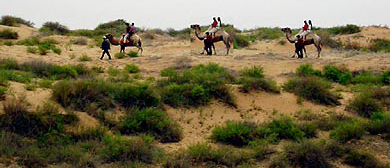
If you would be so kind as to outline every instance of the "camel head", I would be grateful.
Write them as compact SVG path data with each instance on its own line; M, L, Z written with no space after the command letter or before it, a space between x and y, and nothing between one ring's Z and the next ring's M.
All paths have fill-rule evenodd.
M291 29L287 27L288 28L283 28L280 30L286 33L292 33L292 30Z
M199 30L201 29L200 26L201 25L196 24L192 25L190 25L191 30L192 29Z
M113 37L113 35L109 33L109 34L104 35L109 39L112 39Z

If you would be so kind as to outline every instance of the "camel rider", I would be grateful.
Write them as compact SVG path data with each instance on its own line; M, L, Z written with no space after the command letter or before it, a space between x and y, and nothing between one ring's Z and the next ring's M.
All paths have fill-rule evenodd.
M215 34L218 30L218 23L215 17L213 19L213 24L212 22L211 26L207 32L209 32L209 33L214 35L215 37Z
M299 34L301 38L306 39L306 36L309 32L309 26L306 20L304 21L304 25L302 29Z
M126 30L125 35L124 33L122 40L121 38L121 42L123 39L124 43L127 43L130 38L128 37L130 37L129 34L131 33L129 33L131 29L131 27L129 23L125 23L126 26Z
M134 25L134 22L133 24L132 22L131 27L129 31L129 37L130 37L134 34L136 33L137 29Z

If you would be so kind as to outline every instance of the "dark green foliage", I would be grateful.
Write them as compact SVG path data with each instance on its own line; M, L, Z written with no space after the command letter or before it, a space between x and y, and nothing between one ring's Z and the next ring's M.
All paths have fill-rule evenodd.
M129 73L136 73L140 72L140 68L136 65L132 64L126 64L124 68L125 71Z
M257 125L253 123L245 122L232 121L228 121L225 126L218 126L213 129L212 132L211 138L216 141L219 142L230 144L237 146L244 146L249 144L249 142L255 140L255 139L257 135Z
M181 30L176 30L172 28L169 28L166 30L167 34L168 34L173 37L176 37L182 39L189 39L191 38L191 34L190 36L192 30L190 29L192 28L185 28Z
M185 69L183 73L178 73L173 70L165 70L161 73L168 76L168 78L159 81L158 85L161 89L161 98L163 102L170 105L174 107L183 106L198 106L206 104L210 102L210 98L214 98L220 100L225 103L232 106L236 106L233 95L229 91L226 85L228 82L232 82L234 78L228 71L228 70L214 63L210 63L206 65L201 64L193 67L190 69Z
M151 107L155 107L159 104L159 100L156 96L155 93L148 84L121 84L116 86L114 90L110 93L108 94L112 94L113 99L126 108L132 108L136 107L141 108Z
M349 70L345 69L342 69L337 67L333 65L327 65L323 67L323 77L324 77L329 80L340 83L341 84L345 85L350 83L352 79L352 74Z
M357 120L350 120L352 121L345 122L338 124L335 129L330 132L330 137L341 142L346 142L352 139L359 139L365 134L366 130L366 125L364 122Z
M372 114L376 112L380 112L383 111L383 107L374 99L370 90L367 90L367 91L360 94L355 97L350 103L347 108L349 110L355 112L364 117L371 117Z
M298 140L302 139L305 135L305 134L291 118L287 117L282 117L274 119L271 122L264 125L259 128L261 138L265 138L275 142L281 139L285 139Z
M104 148L100 152L102 153L102 157L103 161L107 163L116 162L120 162L137 161L147 163L153 163L157 160L158 156L159 149L150 142L139 138L127 139L122 138L119 136L114 136L106 135L103 139Z
M122 53L117 53L113 56L116 58L121 59L126 57L125 53L124 53L120 52Z
M298 124L299 129L305 133L305 137L309 138L313 138L317 137L317 125L313 122L306 122Z
M0 61L0 69L14 70L18 70L19 69L19 65L17 61L15 59L11 58L1 58Z
M15 32L11 29L3 29L5 30L1 30L0 33L0 38L5 39L17 39L19 36L17 32Z
M320 78L316 77L297 77L290 79L283 87L286 91L292 92L298 96L319 103L327 105L332 105L332 106L341 104L338 100L337 96L330 92L329 87L330 89L330 84Z
M276 82L271 79L267 78L265 78L263 72L263 68L254 66L255 67L250 68L246 68L241 71L241 78L239 79L239 83L243 85L240 87L241 91L245 92L249 92L251 90L263 90L267 92L278 93L280 93L280 89L277 85Z
M390 133L390 115L386 113L373 113L375 114L371 115L371 120L369 124L368 125L367 131L372 134L376 135L377 134Z
M386 52L390 52L390 40L382 39L373 39L371 42L371 43L368 49L371 51L376 52L381 52L379 51Z
M22 148L24 148L30 144L23 138L24 137L14 133L1 130L0 133L0 156L12 156L17 154L19 149Z
M385 168L389 166L385 165L373 155L370 153L366 151L358 150L354 149L351 151L347 153L344 159L344 163L353 166L365 168Z
M31 37L24 39L17 42L16 44L18 45L33 46L38 45L40 43L40 39L37 37Z
M250 42L250 41L249 37L242 35L236 34L238 35L233 35L233 48L236 49L247 47L249 46Z
M330 28L326 31L331 32L329 33L333 35L344 34L352 34L360 32L361 30L359 26L351 24L347 24L346 26L342 26Z
M170 119L168 115L165 111L159 109L153 108L146 108L148 109L130 111L125 117L121 124L120 128L121 132L125 134L138 133L145 133L150 134L154 136L162 142L164 143L169 142L179 142L182 138L182 131L180 125L176 122Z
M169 68L163 68L165 69L161 70L160 75L163 77L174 77L178 76L179 72L173 68L171 67L167 67Z
M138 52L132 51L130 51L127 55L127 56L132 57L138 57Z
M8 80L23 83L30 83L32 79L34 76L35 75L30 72L26 72L14 70L0 70L0 76L1 80L3 80L7 81Z
M323 148L320 143L316 143L313 141L309 140L305 140L298 143L294 143L290 144L285 147L285 152L284 156L290 165L297 167L306 168L328 168L332 167L328 160L325 152Z
M369 71L363 71L361 72L355 72L355 74L352 80L352 83L355 84L381 84L384 80L384 76L382 76L379 74L375 74Z
M319 70L315 70L312 65L313 64L307 63L303 63L305 64L301 64L296 70L296 74L299 76L322 76L322 72Z
M12 26L16 27L14 26L19 26L21 24L28 25L26 26L33 27L34 23L30 22L18 17L7 15L4 16L2 16L0 21L0 25Z
M0 101L5 99L5 94L8 89L7 87L1 86L1 78L0 80Z
M85 74L89 72L84 71L80 71L80 65L75 66L63 65L65 66L56 65L49 63L48 63L41 61L33 61L29 62L26 62L21 65L21 69L24 71L34 72L33 73L40 77L46 77L55 79L59 79L74 78L80 75L87 75Z
M42 29L41 27L40 31L47 32L51 33L64 35L69 33L70 31L68 27L60 24L59 22L46 22L42 25Z
M3 44L7 46L13 46L14 44L14 42L13 41L5 40L7 41L3 41Z
M58 114L58 109L56 110L49 106L45 106L39 111L35 113L29 113L27 109L28 105L24 99L12 99L3 103L3 107L5 114L0 116L0 128L12 132L25 136L32 137L36 137L44 134L50 131L54 131L63 132L64 130L64 125L67 124L64 119L66 115Z
M163 165L164 168L183 167L191 167L200 165L203 167L207 166L214 167L236 167L239 165L249 162L251 156L245 152L234 149L227 147L212 147L206 143L197 143L199 144L190 145L187 150L181 152L177 154L175 158L170 159L168 162Z
M110 86L106 84L104 80L95 80L90 80L65 81L61 81L55 84L52 89L53 91L52 95L54 99L64 107L71 107L74 109L84 111L93 102L97 107L105 109L109 108L113 106L113 100L109 95L111 90Z
M122 19L118 19L114 21L111 21L104 23L98 25L95 29L95 31L103 31L101 32L111 33L116 35L120 35L126 30L126 26L125 23L128 22Z

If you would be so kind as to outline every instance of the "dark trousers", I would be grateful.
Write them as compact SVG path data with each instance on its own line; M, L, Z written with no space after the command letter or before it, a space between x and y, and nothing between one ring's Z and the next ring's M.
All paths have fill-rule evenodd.
M105 52L107 54L110 60L111 60L111 56L108 49L107 50L103 50L103 51L102 55L100 59L103 59Z

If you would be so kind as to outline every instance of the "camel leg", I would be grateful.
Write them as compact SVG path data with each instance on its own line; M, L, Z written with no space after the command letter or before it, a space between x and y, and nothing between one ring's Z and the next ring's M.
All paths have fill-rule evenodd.
M321 46L320 45L320 44L317 45L316 43L315 46L317 49L318 54L317 58L320 58L320 54L322 50Z
M307 54L306 49L304 46L303 48L305 56L305 58L308 58ZM302 52L302 54L303 54L303 53ZM303 56L302 57L303 59Z
M226 55L229 55L229 51L231 46L230 46L229 42L226 42L224 41L227 51Z

